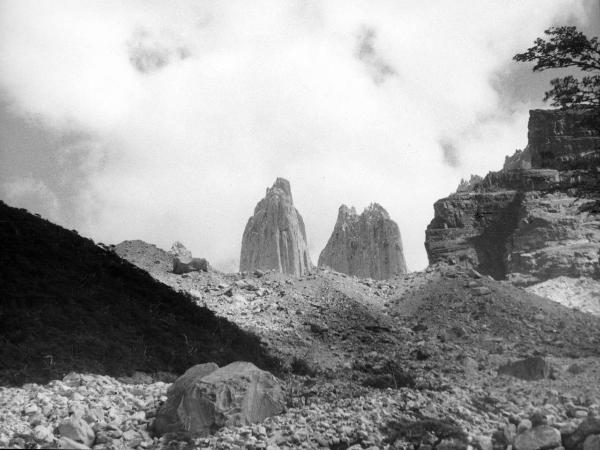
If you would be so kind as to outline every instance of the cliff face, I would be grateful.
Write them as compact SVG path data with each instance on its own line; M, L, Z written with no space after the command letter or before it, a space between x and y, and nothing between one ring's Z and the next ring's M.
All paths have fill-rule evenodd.
M266 195L255 207L254 214L248 221L243 236L240 263L240 271L249 271L257 269L266 270L273 270L298 276L308 273L312 266L308 252L305 228L301 214L294 208L290 184L286 179L278 178L271 188L267 188Z
M357 276L378 279L384 279L407 272L402 246L400 232L397 225L389 216L386 210L375 202L367 208L361 215L357 214L355 209L342 205L339 210L337 221L332 234L326 246L319 256L319 266L327 266L339 272Z
M434 218L427 228L425 244L430 262L446 261L474 268L497 279L507 278L518 284L530 285L561 276L600 278L600 132L594 116L589 110L562 111L535 111L530 112L528 142L527 148L507 158L503 170L489 174L481 181L434 204Z

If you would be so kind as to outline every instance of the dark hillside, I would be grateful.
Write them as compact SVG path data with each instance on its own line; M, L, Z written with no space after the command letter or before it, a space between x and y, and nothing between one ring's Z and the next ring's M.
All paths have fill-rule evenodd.
M243 331L227 320L216 316L210 310L196 306L188 297L153 279L149 274L79 235L33 215L22 209L11 208L0 200L0 384L18 384L31 381L41 382L60 377L70 371L88 371L113 375L121 375L137 370L149 372L164 371L182 372L194 363L213 361L220 365L236 360L248 360L267 368L274 363L261 349L258 338Z

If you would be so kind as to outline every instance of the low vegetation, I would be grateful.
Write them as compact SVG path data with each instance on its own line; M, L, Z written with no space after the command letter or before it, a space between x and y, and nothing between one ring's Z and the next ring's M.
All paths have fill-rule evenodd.
M237 360L249 360L261 367L276 371L279 362L267 355L258 338L208 310L197 306L188 295L179 293L153 279L149 274L89 240L20 209L10 207L0 201L0 242L4 243L0 256L0 273L4 274L0 287L0 384L20 384L26 382L42 382L61 377L69 371L104 373L116 376L127 374L135 370L150 372L166 371L180 373L196 363L212 361L222 365Z

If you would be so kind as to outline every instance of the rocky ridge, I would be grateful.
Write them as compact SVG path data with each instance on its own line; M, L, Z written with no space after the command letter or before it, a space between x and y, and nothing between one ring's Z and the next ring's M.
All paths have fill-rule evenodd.
M329 267L339 272L364 278L384 279L407 272L403 252L400 232L398 226L390 217L386 210L377 203L373 203L358 215L355 209L343 205L339 208L337 220L331 236L319 257L318 265Z
M243 234L240 262L240 271L267 270L273 269L283 273L295 275L305 275L312 267L308 250L304 223L301 216L294 206L289 181L278 177L271 188L267 188L265 197L256 206L253 215L248 221Z
M570 111L531 111L529 122L528 147L507 158L502 171L489 173L483 180L463 184L458 192L436 202L434 206L435 217L427 227L425 244L430 262L446 261L474 268L497 279L509 279L520 286L531 286L560 277L600 279L600 131L589 122L595 117L591 111L583 109Z

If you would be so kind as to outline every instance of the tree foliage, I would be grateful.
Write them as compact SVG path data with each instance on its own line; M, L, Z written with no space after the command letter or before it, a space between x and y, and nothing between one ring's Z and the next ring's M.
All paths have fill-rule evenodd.
M571 108L579 105L600 108L600 44L598 37L588 38L573 26L564 26L562 27L553 27L545 31L548 39L538 38L526 52L515 55L514 60L521 62L529 62L536 61L532 71L541 71L560 68L574 68L586 73L580 79L570 75L560 78L556 78L551 81L552 89L545 93L544 101L552 100L552 106Z

